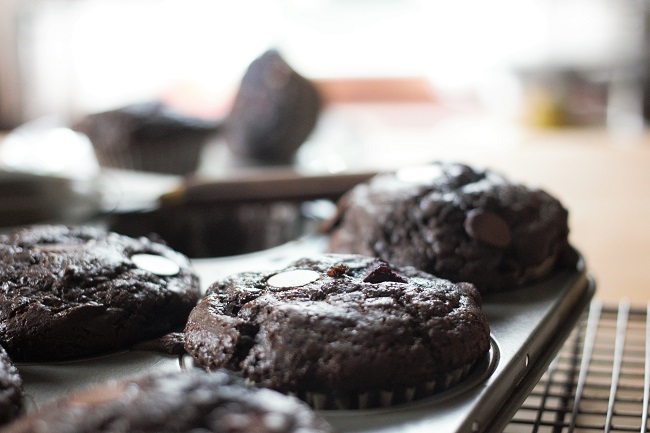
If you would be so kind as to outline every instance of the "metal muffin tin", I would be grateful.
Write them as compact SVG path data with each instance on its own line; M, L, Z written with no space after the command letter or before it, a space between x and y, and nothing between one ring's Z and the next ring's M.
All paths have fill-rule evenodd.
M320 412L339 432L492 432L501 431L537 382L577 322L582 312L589 304L595 291L595 284L588 274L582 259L575 270L559 271L535 284L516 290L483 297L483 308L490 323L492 342L490 353L478 362L468 378L448 390L431 397L405 404L369 410L325 411ZM187 358L141 351L125 351L104 356L67 362L18 364L31 410L66 392L108 380L135 376L156 370L175 370L188 368ZM193 260L204 289L217 278L240 271L278 268L295 259L324 251L326 246L326 238L311 235L274 248L249 254L219 258Z

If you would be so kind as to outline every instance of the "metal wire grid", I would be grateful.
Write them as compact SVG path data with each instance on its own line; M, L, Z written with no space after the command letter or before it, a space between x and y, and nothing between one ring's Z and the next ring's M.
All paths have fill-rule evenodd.
M606 305L594 300L591 305L558 354L524 403L503 431L507 433L529 432L533 433L610 432L647 432L650 383L650 325L647 321L650 309L632 308L625 300L617 305Z

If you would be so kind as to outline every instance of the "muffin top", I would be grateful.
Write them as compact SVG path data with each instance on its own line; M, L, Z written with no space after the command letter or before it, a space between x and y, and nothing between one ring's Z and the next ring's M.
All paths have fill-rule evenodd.
M473 283L484 293L520 287L547 274L559 263L575 265L577 257L568 244L568 212L558 200L542 190L513 183L495 172L455 163L436 163L379 175L351 190L338 202L338 213L330 223L330 252L355 253L381 257L398 265L410 265L440 277Z
M489 346L489 327L480 307L480 294L471 284L454 284L409 267L395 268L383 261L358 255L333 254L298 260L286 268L273 272L252 272L237 274L213 284L205 297L192 312L185 330L186 349L201 366L208 368L223 367L240 372L246 377L265 386L285 392L319 392L337 396L418 386L445 377L452 370L465 367L487 353Z
M47 360L71 358L124 347L137 341L155 337L183 326L189 312L200 298L198 277L194 274L186 257L162 244L146 238L131 238L92 227L36 226L17 230L0 238L0 338L13 360Z

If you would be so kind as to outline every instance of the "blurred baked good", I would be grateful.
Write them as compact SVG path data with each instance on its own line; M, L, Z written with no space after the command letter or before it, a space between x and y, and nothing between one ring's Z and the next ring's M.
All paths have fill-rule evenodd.
M465 281L473 283L484 293L520 287L548 274L559 264L576 265L577 255L568 243L568 212L558 200L542 190L513 183L497 173L456 163L436 163L380 175L354 188L339 201L337 215L330 223L330 252L357 253L380 257L402 266L410 265L440 277L458 282Z
M5 433L31 432L66 433L93 433L97 432L130 433L136 432L183 433L213 432L218 433L332 433L333 429L299 400L269 390L248 388L239 380L223 372L193 372L157 373L134 379L108 382L64 396L25 416L7 427Z
M242 80L231 111L224 124L224 135L227 145L235 154L255 162L266 164L290 164L299 148L315 127L321 108L321 98L315 85L292 69L276 50L269 50L253 61L249 66Z
M84 133L90 140L94 148L99 164L104 167L117 168L182 175L195 171L199 165L201 153L204 143L219 131L221 120L208 120L182 113L163 103L154 101L134 104L112 110L87 115L72 126L74 130Z

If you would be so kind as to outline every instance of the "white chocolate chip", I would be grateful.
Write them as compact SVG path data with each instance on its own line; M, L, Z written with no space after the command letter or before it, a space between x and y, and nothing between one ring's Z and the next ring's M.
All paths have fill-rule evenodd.
M272 287L281 288L299 287L315 281L320 278L320 274L318 272L311 270L299 269L279 273L274 275L268 279L267 284Z
M131 257L131 259L138 268L160 276L172 276L178 274L180 271L180 266L172 260L158 255L148 254L136 254Z

